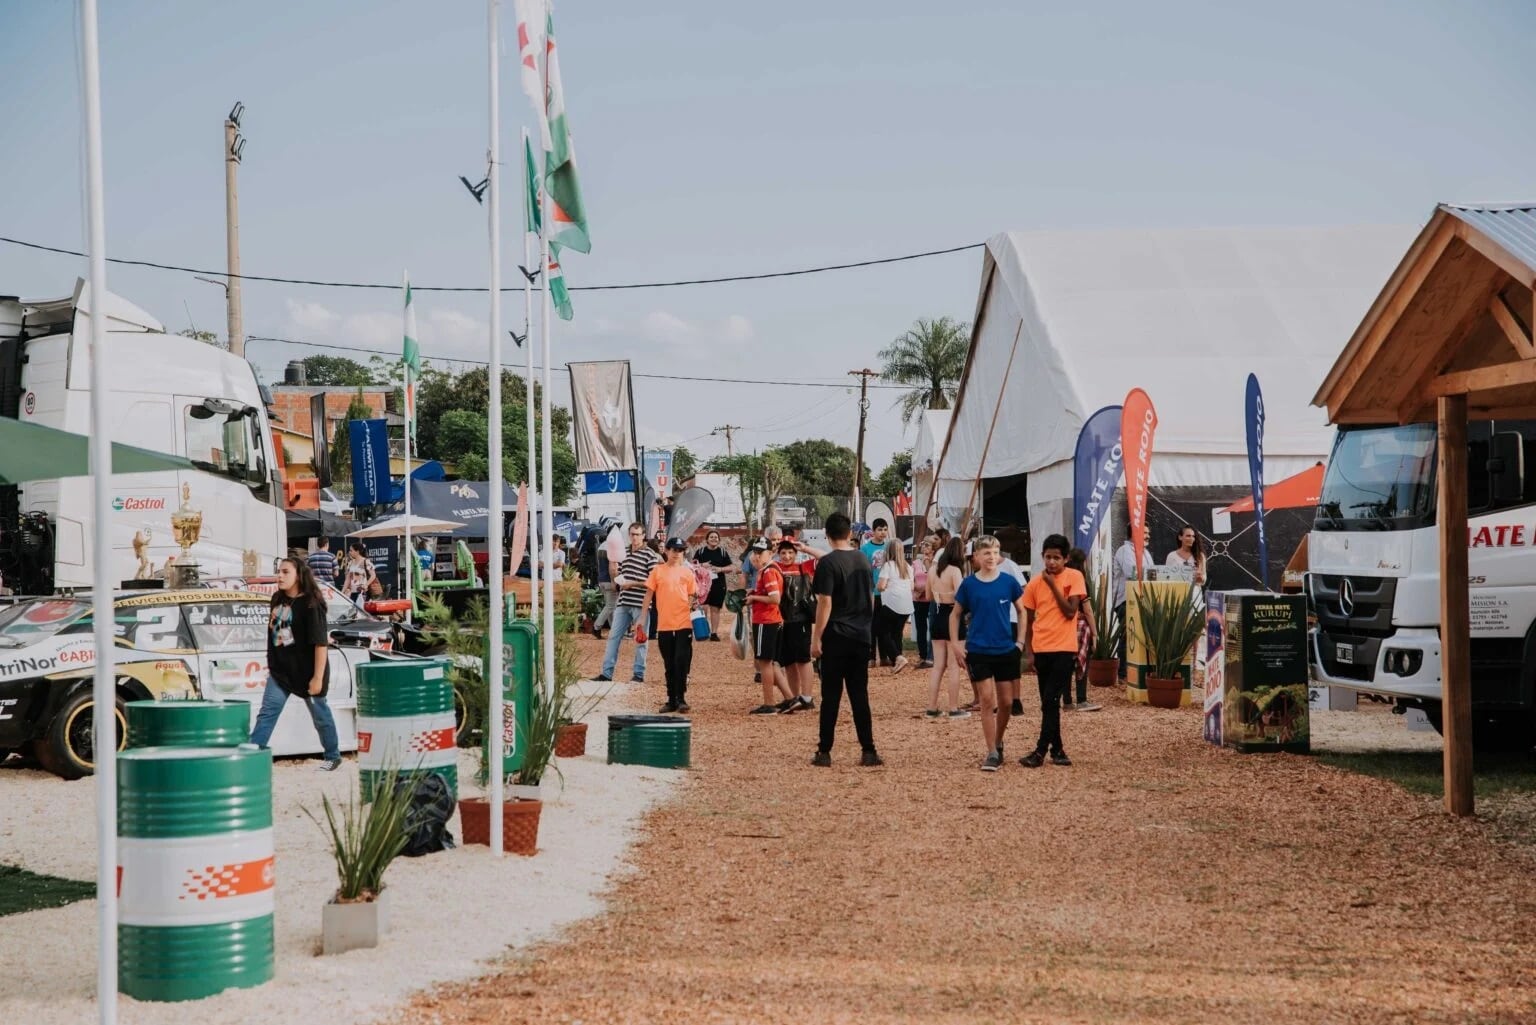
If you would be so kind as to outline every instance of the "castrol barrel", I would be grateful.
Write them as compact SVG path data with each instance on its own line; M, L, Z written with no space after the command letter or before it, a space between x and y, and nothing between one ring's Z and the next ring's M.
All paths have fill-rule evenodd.
M177 700L143 700L126 703L127 748L152 747L207 747L234 746L247 742L250 732L251 703L241 701Z
M691 760L691 720L681 716L659 715L615 714L608 717L608 763L641 765L660 768L688 768Z
M384 773L394 768L402 775L431 772L443 775L451 792L457 794L454 697L445 659L389 658L362 663L356 669L357 699L358 762L363 800L368 801Z
M272 979L274 968L274 881L270 752L247 745L237 747L146 747L123 751L118 760L119 991L146 1002L198 1000L229 988L255 987Z

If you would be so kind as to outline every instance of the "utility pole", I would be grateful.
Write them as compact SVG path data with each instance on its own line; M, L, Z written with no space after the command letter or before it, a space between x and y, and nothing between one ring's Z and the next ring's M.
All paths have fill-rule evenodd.
M868 368L847 372L852 376L860 376L859 424L854 475L853 498L853 510L849 518L857 523L862 515L862 483L863 455L867 412L869 405L867 394L868 381L872 377L879 376L879 372Z
M238 220L237 168L241 161L246 140L240 132L240 121L244 108L243 103L237 101L224 122L225 136L226 205L228 342L230 352L243 358L245 354L245 341L241 303Z
M735 425L725 424L714 429L709 433L713 436L723 433L727 441L728 458L734 456L733 443L733 431L743 429L740 425Z

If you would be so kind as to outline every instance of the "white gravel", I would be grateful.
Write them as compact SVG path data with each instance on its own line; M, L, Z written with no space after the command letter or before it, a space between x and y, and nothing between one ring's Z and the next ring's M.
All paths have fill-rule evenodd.
M320 814L321 792L344 797L357 778L355 761L333 774L318 773L310 761L280 760L274 772L274 823L277 873L276 964L274 981L255 989L231 990L195 1003L146 1003L119 996L119 1020L128 1025L196 1020L201 1025L272 1023L343 1025L373 1021L399 1007L410 994L437 983L478 977L510 949L540 941L571 922L600 912L607 881L625 868L628 847L642 814L666 797L687 773L606 764L606 713L639 710L615 692L589 720L587 755L558 761L565 787L551 774L546 780L537 856L496 858L483 846L396 860L386 877L391 894L390 930L377 949L318 957L321 907L335 890L335 871L324 834L300 809L307 807ZM66 907L0 918L0 1023L76 1025L95 1020L96 902L81 901ZM36 770L0 769L0 863L82 880L95 878L94 787L89 779L67 783ZM460 781L473 780L475 757L466 751L459 762ZM456 814L448 828L462 838Z

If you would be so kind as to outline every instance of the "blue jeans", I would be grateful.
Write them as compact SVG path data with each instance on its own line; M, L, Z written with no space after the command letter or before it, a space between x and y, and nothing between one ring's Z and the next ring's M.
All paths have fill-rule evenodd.
M641 609L622 605L618 605L614 611L601 671L602 675L612 679L617 661L621 642L632 631L640 616ZM646 645L636 645L633 666L633 677L643 679L646 665Z
M250 743L265 748L290 695L270 675L266 683L257 720L250 737ZM333 716L325 697L311 697L306 694L303 698L322 745L325 760L340 760L339 739Z

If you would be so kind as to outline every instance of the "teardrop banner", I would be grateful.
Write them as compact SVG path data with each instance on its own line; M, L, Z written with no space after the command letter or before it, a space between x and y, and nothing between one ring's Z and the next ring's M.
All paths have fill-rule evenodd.
M1074 546L1090 552L1123 473L1124 451L1121 441L1121 422L1122 406L1107 406L1095 412L1083 425L1076 444L1074 464Z
M1137 578L1141 580L1146 541L1146 510L1149 486L1149 472L1157 420L1152 401L1144 390L1133 387L1124 400L1121 416L1121 444L1124 456L1124 474L1127 496L1130 531L1137 569Z
M1247 452L1255 514L1261 581L1265 590L1269 590L1268 577L1267 537L1265 533L1263 496L1264 482L1263 459L1264 409L1262 394L1256 374L1250 373L1247 378L1245 401L1245 417Z

